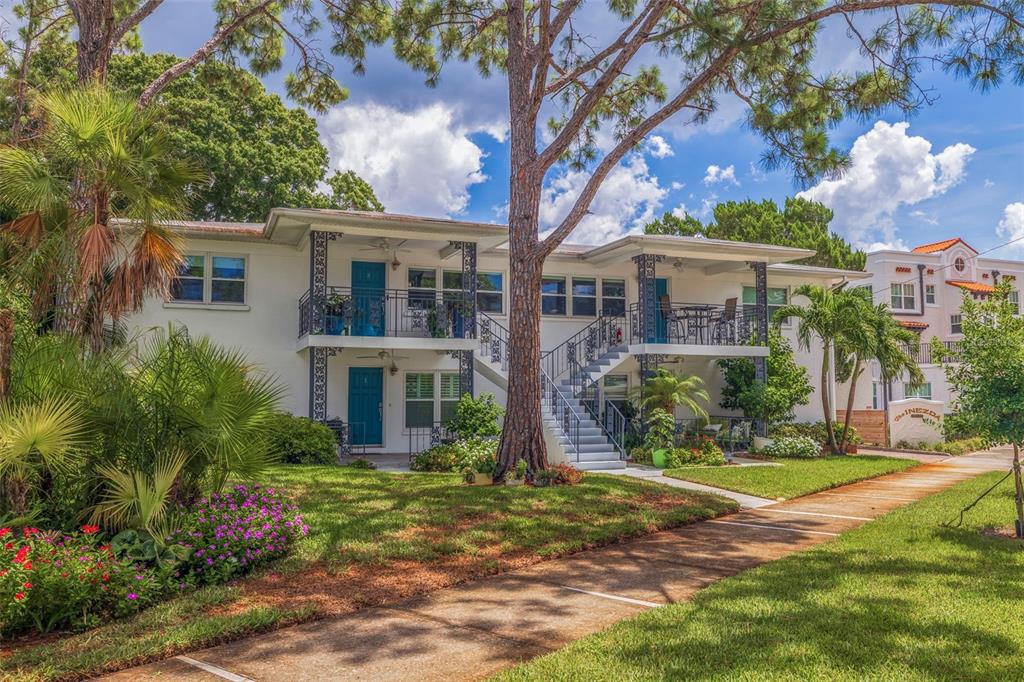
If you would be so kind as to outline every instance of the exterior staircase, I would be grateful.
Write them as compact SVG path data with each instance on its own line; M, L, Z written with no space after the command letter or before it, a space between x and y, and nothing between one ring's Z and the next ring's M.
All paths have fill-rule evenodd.
M559 447L564 459L577 469L586 470L621 469L627 466L619 450L604 427L589 414L569 379L552 380L543 369L539 367L542 383L542 414L549 444ZM495 321L479 313L477 334L481 347L474 355L474 369L500 388L508 390L507 361L508 330ZM583 371L592 382L598 380L631 355L625 346L617 346L598 358Z

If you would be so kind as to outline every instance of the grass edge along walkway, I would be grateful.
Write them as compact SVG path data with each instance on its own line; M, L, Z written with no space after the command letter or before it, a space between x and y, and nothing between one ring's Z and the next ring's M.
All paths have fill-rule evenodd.
M376 606L531 564L735 511L737 504L724 498L617 476L588 474L580 485L547 488L461 486L458 475L391 473L333 467L282 465L271 470L264 482L294 494L311 531L289 557L228 585L207 586L154 606L133 617L114 621L80 633L43 638L39 645L0 643L0 680L58 680L79 679L309 621Z
M919 466L920 462L915 460L877 456L844 455L808 459L788 458L771 460L780 466L691 467L665 470L665 476L768 499L791 499Z
M1021 679L1020 661L1024 655L1024 619L1020 618L1024 589L1024 548L1014 540L984 534L987 526L1005 527L1013 523L1012 483L1008 480L969 514L964 528L946 528L940 524L956 519L959 510L1000 478L1001 473L989 473L898 509L826 543L720 581L695 595L691 601L649 611L494 677L501 682L534 680L777 679L928 679Z
M893 509L1003 464L999 461L979 460L974 466L934 464L804 498L701 523L539 564L500 576L448 588L382 608L368 609L330 620L298 626L189 654L191 658L252 679L272 679L301 669L301 679L316 680L342 676L373 679L432 681L476 679L558 648L656 605L685 601L711 583L755 566L821 543ZM107 677L109 681L167 679L183 663L172 659ZM728 644L742 648L742 636Z

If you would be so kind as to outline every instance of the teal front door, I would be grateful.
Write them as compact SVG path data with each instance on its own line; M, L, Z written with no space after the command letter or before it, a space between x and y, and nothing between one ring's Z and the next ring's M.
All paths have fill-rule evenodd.
M349 372L348 397L348 418L352 444L359 445L379 446L383 444L382 433L383 387L383 369L379 367L350 367Z
M656 296L656 338L654 342L659 343L668 343L668 338L667 329L668 325L668 321L666 317L667 307L669 303L668 292L668 280L665 278L656 278L655 282Z
M385 300L386 276L385 263L352 261L351 272L353 308L352 335L361 336L383 336L386 332Z

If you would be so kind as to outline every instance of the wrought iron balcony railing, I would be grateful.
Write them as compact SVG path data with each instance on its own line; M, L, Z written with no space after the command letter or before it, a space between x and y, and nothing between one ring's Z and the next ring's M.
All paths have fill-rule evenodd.
M676 303L662 302L656 308L653 323L649 323L644 330L638 304L632 304L628 312L631 343L654 343L729 346L747 345L756 333L758 321L757 309L753 306L692 303Z
M941 360L933 353L932 344L927 343L911 344L906 346L905 349L909 356L918 364L936 364ZM960 351L960 341L946 341L941 344L947 352L955 354Z
M301 298L299 304L299 335L316 334L335 336L376 336L439 338L475 338L476 330L473 321L474 303L462 292L392 289L370 289L346 287L328 287L326 295L311 297L308 291Z

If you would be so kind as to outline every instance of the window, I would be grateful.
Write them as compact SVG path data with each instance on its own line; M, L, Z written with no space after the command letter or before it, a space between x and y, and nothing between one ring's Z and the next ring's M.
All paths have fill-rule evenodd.
M553 315L566 316L566 278L562 276L545 276L542 278L541 291L541 306L542 314L547 315Z
M767 292L769 321L773 320L775 312L781 307L788 303L788 289L784 287L768 287ZM756 287L750 286L743 286L742 299L744 307L747 311L752 313L756 308L757 297L756 294Z
M919 385L915 385L908 383L904 383L904 398L916 398L928 400L932 400L932 391L930 382L926 382Z
M926 304L933 305L936 303L936 296L935 285L929 284L925 286L925 300Z
M605 397L621 411L628 400L628 374L609 374L604 377L603 382Z
M456 407L461 396L460 389L460 377L458 372L442 372L440 375L440 386L439 397L440 401L439 410L439 420L442 424L446 424L452 420L455 416Z
M180 266L178 275L171 287L171 298L176 301L185 301L204 302L204 287L205 257L201 255L186 255L184 263Z
M244 304L246 299L246 276L247 262L245 256L202 254L185 255L185 261L179 270L179 274L171 286L171 300L179 302L213 303L222 304Z
M1011 290L1008 295L1008 300L1014 307L1017 312L1016 314L1020 315L1020 310L1019 291L1015 290Z
M624 316L626 308L626 285L625 280L619 279L602 279L602 315Z
M590 277L572 277L572 314L575 316L595 317L597 313L597 279Z
M962 316L959 314L954 314L950 316L951 330L951 334L962 334Z
M409 303L409 309L429 309L435 300L437 283L436 271L432 268L409 268L407 280Z
M479 310L486 313L503 314L503 274L494 272L477 272L477 303Z
M879 403L879 382L872 382L872 409L876 410L881 409Z
M434 420L434 373L407 373L405 381L405 428L431 427Z
M410 372L405 374L405 428L431 428L435 422L446 423L453 418L460 396L459 372Z
M966 264L964 258L958 256L954 261L954 268L958 273L963 273L966 268Z
M891 289L891 308L899 310L911 310L916 309L914 284L904 283L894 283Z

